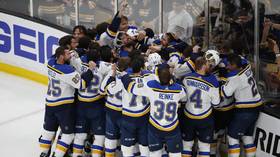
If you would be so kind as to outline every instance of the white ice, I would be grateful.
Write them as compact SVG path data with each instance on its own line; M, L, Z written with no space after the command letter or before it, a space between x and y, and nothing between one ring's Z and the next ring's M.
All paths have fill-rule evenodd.
M43 123L45 95L47 88L46 86L23 78L12 75L6 73L0 72L0 157L39 157L39 150L38 139L41 133Z

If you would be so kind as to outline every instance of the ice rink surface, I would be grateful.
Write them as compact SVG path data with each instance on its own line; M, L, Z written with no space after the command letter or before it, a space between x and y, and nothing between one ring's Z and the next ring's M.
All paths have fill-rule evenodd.
M0 109L1 107L0 114L0 157L35 157L39 156L39 150L38 139L41 133L43 122L45 97L47 86L19 77L12 75L6 73L0 72Z

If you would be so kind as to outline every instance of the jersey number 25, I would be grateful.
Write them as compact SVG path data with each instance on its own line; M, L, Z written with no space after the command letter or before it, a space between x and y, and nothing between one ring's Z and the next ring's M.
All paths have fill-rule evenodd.
M49 79L48 89L47 94L51 96L51 95L55 97L57 97L61 96L61 91L62 93L60 86L60 80L53 79Z

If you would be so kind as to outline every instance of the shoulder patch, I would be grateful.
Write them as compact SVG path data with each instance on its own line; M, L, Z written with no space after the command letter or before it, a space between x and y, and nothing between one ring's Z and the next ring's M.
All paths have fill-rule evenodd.
M80 82L80 77L77 73L72 79L72 81L76 84Z
M139 88L143 88L144 86L144 84L142 83L138 83L137 86Z

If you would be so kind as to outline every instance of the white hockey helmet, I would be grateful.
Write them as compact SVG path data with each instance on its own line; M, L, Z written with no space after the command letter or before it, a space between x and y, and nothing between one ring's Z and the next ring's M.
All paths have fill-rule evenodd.
M157 53L152 53L150 54L149 55L147 60L148 64L148 65L153 67L157 65L162 63L162 61L161 56Z
M219 52L215 50L209 50L205 52L204 57L205 57L207 61L209 61L212 66L217 66L220 62Z
M135 28L133 27L134 28L129 28L126 33L128 34L126 35L129 35L131 37L137 36L139 33L136 27Z

